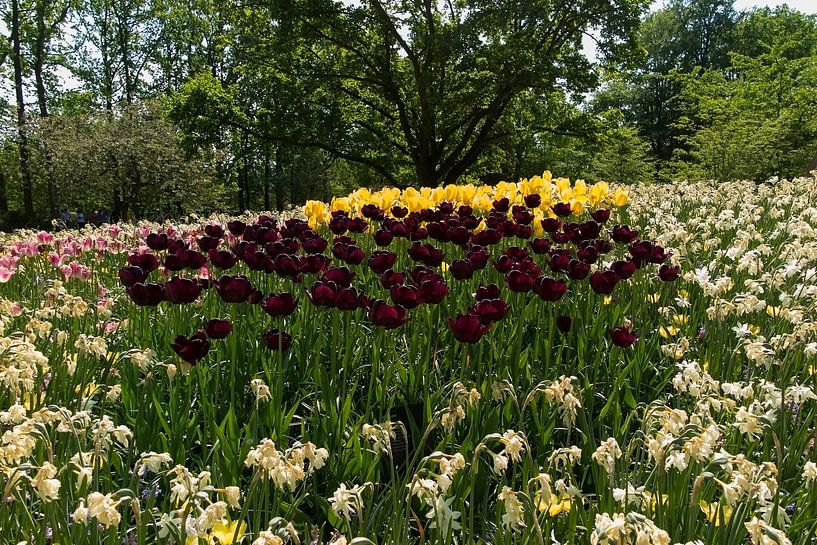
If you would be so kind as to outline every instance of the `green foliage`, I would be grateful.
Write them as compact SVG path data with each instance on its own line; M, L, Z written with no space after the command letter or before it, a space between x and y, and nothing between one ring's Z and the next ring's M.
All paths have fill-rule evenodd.
M221 191L208 171L213 167L203 160L186 160L177 142L177 130L161 117L159 109L155 104L145 103L111 115L104 113L88 115L53 116L40 122L37 133L43 147L50 149L53 157L53 171L64 196L62 201L66 207L89 210L94 208L101 209L113 205L115 217L127 219L132 212L139 216L152 215L159 209L166 214L178 214L218 208Z

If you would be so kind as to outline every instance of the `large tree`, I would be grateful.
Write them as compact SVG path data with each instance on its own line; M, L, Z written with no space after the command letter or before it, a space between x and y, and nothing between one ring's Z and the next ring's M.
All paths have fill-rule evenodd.
M256 8L264 24L261 32L256 24L236 25L236 55L244 73L267 74L278 99L288 107L272 113L267 124L253 124L264 140L320 149L335 157L365 165L392 183L418 182L427 185L455 181L469 169L486 149L508 137L503 121L512 104L523 92L584 91L595 85L595 73L590 61L581 53L581 38L593 28L601 56L614 62L631 49L640 14L648 2L641 0L538 0L499 2L480 0L438 2L434 0L371 0L359 2L327 0L273 1ZM297 82L289 87L280 82Z

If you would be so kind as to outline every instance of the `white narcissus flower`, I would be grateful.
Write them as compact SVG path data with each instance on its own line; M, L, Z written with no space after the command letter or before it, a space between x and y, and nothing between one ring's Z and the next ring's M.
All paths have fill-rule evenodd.
M351 488L347 488L345 483L341 483L340 485L329 499L332 508L338 516L343 516L347 521L351 520L352 515L359 515L363 508L362 491L366 485L355 486Z
M271 531L265 530L260 532L259 536L253 541L252 545L283 545L283 540L278 536Z
M119 501L114 499L110 494L104 495L98 492L92 492L87 499L88 510L90 515L98 520L98 522L107 528L118 526L121 520L121 516L118 510Z
M61 482L55 478L58 472L57 468L49 462L44 462L33 479L31 479L31 484L37 494L43 501L48 502L53 501L59 498L59 490L61 486Z
M228 486L224 488L224 495L226 500L230 507L235 508L239 508L240 506L241 492L238 486Z
M817 463L810 461L805 463L803 470L803 479L807 485L811 485L817 478Z
M507 486L504 486L502 490L498 495L498 499L504 502L505 512L502 516L502 522L504 526L510 529L520 529L525 527L524 514L524 506L518 498L517 493Z

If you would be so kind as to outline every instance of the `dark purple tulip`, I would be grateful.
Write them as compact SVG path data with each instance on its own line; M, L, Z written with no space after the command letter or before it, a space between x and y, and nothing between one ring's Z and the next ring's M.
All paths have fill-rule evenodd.
M502 232L496 229L488 228L474 235L472 239L475 243L481 246L485 246L489 245L496 244L503 238Z
M428 236L435 240L442 242L448 242L450 239L448 228L446 224L441 222L432 222L427 225Z
M359 307L360 297L356 289L352 287L347 287L340 289L335 297L334 303L335 307L342 311L351 311L356 309Z
M478 315L480 319L483 323L490 323L498 321L505 317L509 311L510 307L503 299L484 299L478 301L472 308L472 313Z
M404 218L407 214L408 216L408 209L404 207L397 206L393 206L391 209L391 213L393 217L398 218Z
M225 250L217 251L219 250L211 250L207 253L211 263L215 267L223 270L227 270L233 267L237 263L238 259L233 253Z
M610 216L610 209L599 209L591 212L590 214L594 221L601 224L605 223L609 220Z
M447 201L442 201L438 206L438 210L443 214L447 215L452 214L454 210L453 205L453 204Z
M461 246L465 244L469 241L471 237L471 233L466 227L462 226L457 226L449 231L450 241L456 245Z
M336 235L340 235L348 231L348 223L349 219L344 216L333 216L328 225L330 231Z
M510 202L507 197L503 197L503 198L493 201L493 209L499 212L503 212L503 213L508 211L510 207Z
M534 280L530 275L518 270L512 270L505 275L505 283L510 290L516 292L528 292L533 288Z
M265 312L271 316L276 317L288 316L294 311L297 306L297 301L292 293L286 293L272 294L261 303L261 307Z
M207 257L204 255L192 249L189 249L182 252L180 256L177 251L181 262L184 267L190 269L199 269L207 264Z
M536 193L525 196L524 199L525 205L530 208L534 208L538 207L541 203L541 195Z
M669 259L672 253L666 253L665 249L661 246L653 243L650 254L646 260L651 263L656 264L662 263Z
M184 265L182 259L183 254L184 250L180 250L175 253L168 253L164 259L163 263L166 268L171 271L180 271L184 269Z
M632 243L628 248L628 251L636 262L639 263L647 260L652 255L653 249L653 245L650 241L643 240Z
M492 324L484 324L478 315L472 314L460 314L453 318L448 318L448 323L454 337L457 341L465 343L476 343L486 333L490 330Z
M263 252L259 251L246 251L243 256L243 260L251 270L270 272L274 268L272 260Z
M571 260L568 266L567 273L569 277L574 280L581 280L587 277L589 273L590 269L590 265L584 262L576 260Z
M194 302L198 297L202 290L202 286L190 279L175 277L165 283L165 298L170 302L176 304L188 304Z
M571 234L566 232L555 232L551 234L551 236L554 242L558 244L564 244L571 241Z
M370 305L368 312L368 318L373 324L389 329L394 329L404 324L408 319L405 308L398 306L391 306L382 300L374 300Z
M210 343L204 331L199 331L188 337L181 335L177 336L171 346L181 359L193 365L197 364L207 353L210 347Z
M307 292L307 294L313 304L317 306L330 307L334 306L336 296L339 288L336 282L324 280L317 280Z
M335 282L338 286L345 287L350 286L356 274L347 267L342 266L340 267L333 267L325 270L323 276L323 280Z
M590 264L595 263L598 259L598 252L596 248L590 244L586 246L582 247L577 250L577 258L581 261L585 263Z
M498 260L493 262L494 268L499 272L504 274L510 272L514 268L517 263L517 260L507 255L501 255Z
M449 288L441 278L435 278L429 277L421 282L419 286L420 289L422 302L428 304L439 304L449 292Z
M560 230L562 225L562 221L558 219L554 218L546 218L540 221L544 231L550 233L554 233Z
M594 247L599 254L606 254L612 251L613 246L609 240L598 239L592 242L592 246Z
M405 309L409 310L415 308L421 304L422 300L420 289L418 287L411 285L395 285L390 288L389 292L393 303L403 306Z
M207 236L209 236L218 239L222 238L224 235L224 229L221 225L217 224L207 224L204 229Z
M232 332L232 325L228 320L218 319L210 319L205 325L204 329L207 335L211 339L224 339Z
M368 260L368 264L370 269L377 274L381 274L393 266L397 258L397 254L393 252L378 250L372 252Z
M208 252L217 248L221 242L220 239L209 236L204 236L197 239L197 242L201 250L205 252Z
M246 277L240 276L236 276L224 275L218 279L215 285L217 291L224 302L231 303L241 303L247 301L250 296L255 290L250 282Z
M537 254L545 254L549 252L551 245L551 241L546 238L535 238L530 241L529 244L533 252Z
M453 277L458 280L464 280L472 277L474 272L474 266L469 259L459 259L453 261L450 266L449 269Z
M404 273L397 272L391 269L388 269L381 274L379 278L381 284L384 288L389 289L394 286L404 284L406 277Z
M402 238L409 236L409 230L404 222L395 221L389 224L389 231L393 237Z
M571 207L569 203L560 202L552 206L552 210L557 216L564 217L570 216L572 212Z
M636 240L639 234L637 230L632 230L629 226L623 225L616 225L612 228L611 237L615 242L620 243L628 244Z
M515 222L520 225L528 225L533 222L534 217L526 208L519 206L513 206L512 217Z
M141 267L135 266L127 266L119 269L118 274L120 281L127 289L137 283L143 283L146 279L148 275Z
M158 268L159 264L159 260L155 255L148 253L143 254L132 254L128 256L127 260L130 265L137 266L139 267L148 274Z
M280 254L273 260L274 267L273 267L276 273L283 277L293 278L300 274L301 270L301 261L298 256L290 254Z
M545 276L541 276L534 281L533 290L542 300L553 302L558 301L566 293L568 288L567 283L562 280L555 279Z
M306 238L303 242L303 247L305 251L311 254L319 254L325 251L328 245L328 241L325 239L317 235Z
M420 284L428 278L438 278L438 275L430 268L426 266L422 265L417 265L410 271L410 275L415 284Z
M160 302L164 300L164 286L160 284L150 283L146 284L142 283L137 283L127 289L127 293L136 305L141 306L157 306Z
M558 329L563 333L569 332L572 326L572 319L568 316L564 315L560 315L555 318L555 322Z
M479 286L476 291L475 296L476 300L497 299L500 297L500 288L494 284L490 284L486 286Z
M230 233L237 237L243 235L247 225L243 222L238 220L234 220L229 222L228 222L227 226Z
M466 258L471 262L475 269L484 269L486 266L490 258L490 254L487 250L483 248L473 249L466 254Z
M268 349L275 351L279 350L286 351L290 348L292 342L292 338L288 333L282 332L276 329L264 332L263 339Z
M384 216L384 212L374 204L365 204L361 209L361 213L364 218L370 219L381 220Z
M639 338L635 332L631 332L627 326L619 326L609 331L613 344L622 348L626 348L634 344Z
M616 273L620 280L624 280L628 279L634 275L637 269L637 263L631 260L623 261L619 260L612 263L610 267L611 270Z
M348 221L346 226L350 232L355 233L360 233L365 232L369 225L363 218L353 218Z
M596 271L591 274L589 282L593 291L598 294L607 295L611 294L620 278L614 271L610 270L604 271Z
M167 234L163 233L151 233L147 235L145 240L146 244L151 250L156 251L161 251L167 249L169 240Z
M601 224L594 221L588 221L578 225L577 231L579 240L589 240L593 239L598 238L601 232Z
M177 253L180 250L188 250L188 244L184 241L180 239L175 239L170 241L169 239L167 249L168 253L173 254Z
M672 266L664 264L659 268L658 272L658 276L662 281L667 282L672 282L676 280L679 276L680 271L680 267L676 266Z
M557 272L567 272L570 263L572 259L571 251L567 250L554 250L551 254L551 258L549 262L551 269Z
M384 229L378 229L374 235L374 242L379 246L388 246L394 238L394 236L391 232Z
M316 274L326 269L331 261L328 256L321 254L310 254L301 258L301 272L307 274Z

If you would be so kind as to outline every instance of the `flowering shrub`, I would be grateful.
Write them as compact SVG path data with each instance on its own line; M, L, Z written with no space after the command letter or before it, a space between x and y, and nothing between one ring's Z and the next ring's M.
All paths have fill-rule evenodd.
M0 535L14 543L258 544L311 543L811 543L817 529L814 368L817 363L817 236L817 186L812 178L770 185L709 183L618 188L552 178L547 174L512 184L356 192L328 203L308 202L302 215L219 217L184 225L109 226L56 233L17 232L4 239L0 268Z

